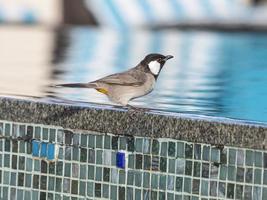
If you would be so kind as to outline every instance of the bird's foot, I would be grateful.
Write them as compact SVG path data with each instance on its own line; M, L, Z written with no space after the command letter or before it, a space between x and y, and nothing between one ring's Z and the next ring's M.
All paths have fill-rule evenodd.
M151 109L145 108L137 107L129 105L127 105L128 111L132 113L142 112L143 113L148 111Z

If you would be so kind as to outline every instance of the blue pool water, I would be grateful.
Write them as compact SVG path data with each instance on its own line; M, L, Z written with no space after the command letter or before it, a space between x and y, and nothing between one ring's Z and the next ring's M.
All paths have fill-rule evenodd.
M62 62L58 63L65 73L59 76L60 83L71 82L83 82L90 81L108 74L118 72L134 66L148 53L155 52L174 55L174 59L170 60L162 71L155 89L150 95L133 101L132 104L147 107L170 111L226 117L256 121L267 122L267 35L256 33L229 33L165 31L152 32L146 31L123 33L102 30L86 29L71 29L66 33L69 46L65 48ZM58 89L57 94L61 97L77 101L83 101L109 103L103 95L87 89L76 90L70 89Z
M173 55L174 59L170 60L165 66L152 93L144 97L132 101L132 105L153 108L167 111L241 119L267 123L267 33L238 33L164 30L153 32L146 30L138 30L126 32L118 32L104 29L86 28L68 28L49 32L52 36L51 47L46 52L48 56L44 59L48 70L44 70L49 81L40 84L38 96L71 102L89 102L110 104L106 97L93 90L84 89L52 88L47 86L56 83L79 82L88 82L109 74L122 71L135 66L147 54L153 52ZM25 53L25 58L13 65L24 66L26 71L35 56L42 56L38 51L35 55ZM32 77L20 74L17 79L26 81ZM14 93L21 95L25 94L21 84L16 84L22 89ZM42 46L47 42L43 40L37 40ZM27 95L35 95L28 91Z

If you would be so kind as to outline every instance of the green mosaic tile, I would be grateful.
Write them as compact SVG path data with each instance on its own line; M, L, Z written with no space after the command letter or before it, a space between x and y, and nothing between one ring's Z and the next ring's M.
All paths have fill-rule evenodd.
M88 136L84 134L81 134L81 142L80 143L81 147L87 147L87 142ZM100 139L100 141L101 141L101 140ZM99 142L99 141L98 140L98 142ZM97 143L97 142L96 141L96 143Z
M135 145L135 151L138 152L142 152L143 150L143 138L136 138Z
M87 194L90 198L91 197L94 195L94 183L89 181L88 183L87 181Z
M231 183L227 183L227 198L233 199L235 195L235 185Z
M226 183L223 182L219 182L218 195L218 197L220 197L224 199L226 195Z
M252 187L247 185L245 185L244 195L244 199L247 200L248 199L252 199Z
M254 169L254 184L262 184L262 170L260 169Z
M72 163L72 177L74 178L78 178L79 176L79 165L76 163Z
M158 161L160 161L158 156L152 156L152 170L156 171L160 170L159 169L160 162Z
M88 163L95 163L95 150L93 149L89 149L88 154Z
M55 187L55 177L53 177L49 176L48 183L48 190L53 191Z
M174 200L174 194L172 193L168 193L167 196L167 200Z
M41 129L42 131L41 127L38 127L38 126L34 128L34 138L37 139L41 139Z
M185 147L183 142L177 142L176 149L177 147L177 153L176 151L177 157L182 158L186 157L185 156Z
M109 135L105 135L104 142L104 148L107 149L111 149L111 137ZM89 139L89 144L90 142L90 137Z
M143 187L146 188L150 188L150 173L144 172L143 175Z
M100 199L101 195L101 184L97 183L95 183L95 197L99 197Z
M111 182L114 183L118 183L119 179L119 173L118 169L116 169L112 168L111 171ZM132 182L133 180L133 172L132 171L128 171L128 180L131 179L132 179ZM132 178L130 176L132 175ZM130 173L131 175L129 175ZM128 182L127 183L128 185Z
M119 173L119 184L125 184L126 176L125 170L120 170Z
M194 194L199 194L200 184L200 180L197 179L193 179L192 192Z
M190 158L191 160L193 153L193 145L191 144L186 143L185 146L185 158Z
M161 142L161 148L160 155L166 157L167 156L168 148L168 143L166 142Z
M134 154L130 154L128 157L128 168L134 169L135 158L133 157L135 157Z
M236 180L236 181L240 182L244 182L244 172L245 172L244 168L238 167L237 166Z
M127 193L126 191L127 195L126 193L126 199L129 200L133 200L133 196L134 196L133 192L133 188L127 187Z
M141 198L141 190L139 189L135 189L135 200L140 200Z
M213 179L218 179L219 173L219 168L217 166L213 165L211 165L210 172L210 178Z
M217 182L213 181L210 181L210 190L209 188L210 192L210 196L216 197L217 195Z
M263 161L263 157L262 152L260 152L256 151L254 155L255 155L254 159L254 163L256 167L262 167L263 166L263 162L261 161Z
M150 154L151 152L151 142L152 142L150 138L144 138L143 143L143 153L146 154Z
M246 150L246 165L249 166L253 166L254 164L254 152L250 150Z
M120 150L126 150L127 144L127 138L125 137L120 137L119 140L119 146Z
M71 156L72 148L67 146L66 148L65 146L65 160L71 160Z
M117 157L116 152L112 152L111 155L111 164L114 166L116 166L116 161Z
M253 171L253 169L251 168L246 168L245 175L245 182L248 183L252 183Z
M259 199L260 200L261 198L261 188L257 186L256 186L254 187L253 188L253 199L258 200Z
M38 189L39 189L39 175L33 175L33 188ZM11 179L12 179L12 178L11 177Z
M78 194L78 181L76 180L72 180L71 183L71 193L74 194Z
M102 196L104 198L109 198L109 196L110 186L107 184L103 184L102 187L103 185Z
M152 160L151 156L147 155L144 155L144 164L143 169L146 170L150 170L151 168L151 158Z
M56 129L53 129L53 128L49 130L49 134L50 138L49 136L49 141L53 143L54 142L56 141Z
M175 164L176 160L174 159L168 159L168 173L175 173L175 166L176 168Z
M185 177L184 180L184 186L183 191L189 193L191 193L192 187L192 182L191 178L189 178Z
M267 185L267 170L264 170L263 175L263 184Z
M85 148L80 148L80 162L87 162L87 149Z
M112 200L116 200L117 198L117 186L113 186L112 184L111 189L111 198Z
M96 164L102 164L103 152L103 150L97 150L96 155Z
M135 148L134 137L127 137L127 150L133 152Z
M158 187L158 175L156 174L152 174L151 179L151 188L153 189L157 189Z
M194 144L194 159L200 160L201 158L201 152L202 154L201 149L201 145L199 144Z
M185 167L185 174L191 176L192 174L192 161L190 161L186 160Z
M125 187L119 187L119 200L125 200Z
M174 189L174 185L175 177L173 176L168 175L167 180L167 189L173 191Z
M177 192L182 192L183 188L183 178L181 177L176 177L176 181L175 188Z
M237 160L236 161L238 166L243 166L245 161L245 155L244 150L240 149L238 149L237 152Z
M70 177L71 167L71 163L65 163L64 176L69 177Z
M227 166L223 165L221 165L220 168L220 180L226 180L227 174L228 169Z
M236 177L236 167L234 166L228 166L228 180L233 181L235 181Z
M95 148L95 135L91 135L90 133L88 140L88 147L91 148ZM105 138L105 143L104 148L108 149L109 147L110 149L110 140L111 140L110 136L106 135Z
M160 175L159 178L159 189L164 190L166 190L167 179L166 175Z
M166 172L167 166L167 158L163 157L160 157L160 171L165 172Z
M176 155L176 143L171 141L172 142L168 142L168 156L175 157Z
M25 177L25 187L32 187L31 182L32 184L32 175L30 174L26 174ZM49 181L49 183L50 183L50 182ZM54 189L54 188L53 187L53 189Z
M206 161L209 161L210 159L210 146L203 146L202 159Z
M5 167L9 168L10 166L10 155L8 154L4 154L4 167Z
M63 143L64 139L64 134L63 130L59 129L58 131L57 129L57 143Z
M5 123L4 128L4 135L7 136L11 136L11 124L7 123Z
M267 188L263 188L262 195L262 200L265 200L267 197Z
M143 162L143 158L142 154L136 154L135 157L135 168L138 169L142 169Z
M243 193L243 185L236 185L236 187L235 192L236 190L235 195L235 199L242 199Z
M110 181L110 168L103 168L103 181L108 182Z
M78 161L80 156L79 153L79 148L77 147L73 147L72 150L73 151L72 154L72 160Z
M81 181L79 183L79 195L84 196L86 192L86 186L85 182Z
M11 172L10 176L11 174L10 179L10 185L16 186L17 184L16 185L17 180L17 176L16 173L12 172Z
M267 168L267 153L264 153L263 167L266 168Z
M194 162L193 176L196 177L200 177L201 173L201 163L199 162Z
M205 178L209 178L209 176L210 168L209 170L210 166L209 163L202 163L202 177Z
M48 133L49 129L47 128L43 128L42 131L42 140L44 140L48 141L48 137L49 137Z
M229 149L229 156L228 163L231 165L235 165L236 163L236 150L234 149Z
M153 139L152 144L152 154L154 155L158 155L159 153L159 144L158 140Z
M142 176L141 172L136 171L135 174L135 178L134 176L135 182L135 186L140 187L141 187L142 183Z
M184 174L185 172L185 160L183 159L179 159L179 157L176 161L176 174Z
M96 170L95 173L95 180L98 181L102 181L102 175L103 169L100 167L96 167L95 170Z
M0 123L0 135L3 135L4 132L3 127L4 129L4 125L1 121Z
M212 162L219 163L220 161L220 150L216 148L211 148L211 160Z
M113 150L117 150L118 148L118 136L113 136L112 139L112 148Z

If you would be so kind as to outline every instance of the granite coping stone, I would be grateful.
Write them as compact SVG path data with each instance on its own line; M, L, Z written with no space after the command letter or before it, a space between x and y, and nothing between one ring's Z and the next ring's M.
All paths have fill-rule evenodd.
M53 102L37 99L22 99L6 97L0 97L0 119L10 121L25 123L30 123L59 126L68 129L92 131L103 133L109 133L121 135L138 136L157 138L170 138L184 140L191 142L212 144L217 146L226 145L228 146L243 147L264 150L267 148L267 125L264 123L251 122L215 117L202 116L159 111L157 110L152 110L145 112L130 112L126 108L113 106L93 104Z

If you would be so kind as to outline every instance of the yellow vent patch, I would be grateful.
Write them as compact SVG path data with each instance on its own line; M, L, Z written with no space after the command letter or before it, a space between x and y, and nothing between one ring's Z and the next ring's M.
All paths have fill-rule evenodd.
M97 88L95 89L99 92L107 95L108 93L108 91L106 89L102 88Z

